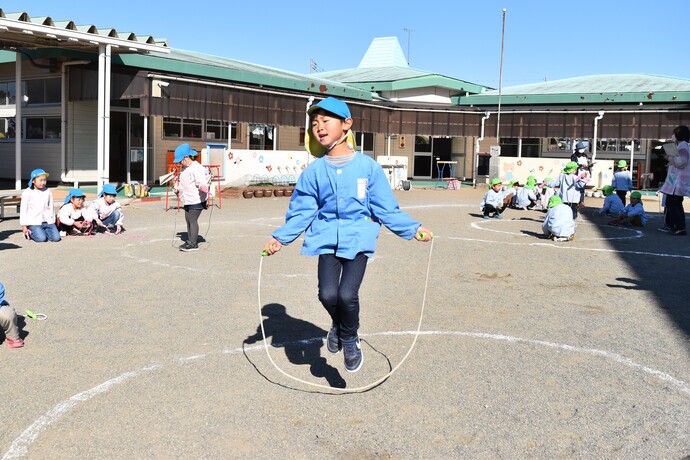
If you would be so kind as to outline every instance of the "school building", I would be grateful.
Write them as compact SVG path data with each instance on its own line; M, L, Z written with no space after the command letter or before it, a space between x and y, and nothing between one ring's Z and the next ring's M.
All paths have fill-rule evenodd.
M300 74L202 53L178 50L157 38L50 18L0 11L0 179L12 180L22 189L31 170L40 167L49 172L52 183L123 183L135 181L152 184L169 169L172 150L183 141L206 153L203 162L220 165L220 175L228 185L239 156L231 152L291 156L304 151L305 111L309 104L329 95L341 98L350 104L359 149L371 157L392 156L406 159L409 179L436 180L440 162L453 165L443 175L483 181L488 173L488 151L499 144L501 156L568 159L576 141L588 142L591 156L606 160L630 160L638 187L654 188L665 178L665 163L656 153L678 124L690 124L690 79L644 75L597 75L505 88L500 91L456 78L410 68L396 37L375 37L357 67L335 71ZM264 165L255 174L266 173Z

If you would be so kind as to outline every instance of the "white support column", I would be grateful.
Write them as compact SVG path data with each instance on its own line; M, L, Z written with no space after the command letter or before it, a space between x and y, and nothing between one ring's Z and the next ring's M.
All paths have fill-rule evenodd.
M104 123L105 101L104 75L105 73L105 45L99 45L98 72L98 95L97 126L97 181L98 191L100 191L104 183L104 160L105 156L104 143Z
M16 90L15 105L16 109L15 120L15 177L16 181L14 189L19 190L23 188L21 182L21 159L22 137L22 105L24 96L21 85L22 73L22 55L18 51L16 54L16 71L15 86Z
M104 145L104 181L109 183L110 145L110 112L111 90L111 45L105 45L105 63L104 86ZM126 144L128 148L129 145L129 136L128 134ZM127 126L126 132L129 133L129 126Z
M143 148L144 152L143 165L143 184L147 186L148 164L148 116L144 116L143 121L144 119L143 140L144 144Z

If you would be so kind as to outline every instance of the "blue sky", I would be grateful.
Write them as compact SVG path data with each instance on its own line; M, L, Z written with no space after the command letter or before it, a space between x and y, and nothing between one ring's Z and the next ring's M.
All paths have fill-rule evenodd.
M3 12L27 12L31 17L49 16L54 20L72 20L78 24L88 24L167 39L171 47L216 55L301 73L308 73L311 58L321 70L337 70L357 67L373 38L397 36L411 67L498 88L501 51L502 8L506 8L503 87L588 75L637 73L690 78L690 21L688 17L688 0L631 0L624 2L609 0L473 0L454 0L387 2L378 1L296 2L268 0L256 3L221 0L186 2L119 0L115 2L32 0L0 1Z

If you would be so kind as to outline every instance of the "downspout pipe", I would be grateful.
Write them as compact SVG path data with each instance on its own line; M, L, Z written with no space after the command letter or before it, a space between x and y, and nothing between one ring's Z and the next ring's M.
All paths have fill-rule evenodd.
M596 158L597 149L598 131L598 122L602 119L605 114L605 112L603 111L599 111L598 114L594 119L593 139L592 158L592 162L594 162Z
M474 166L473 183L473 187L476 188L477 184L478 165L479 151L480 147L480 143L484 138L485 125L485 121L490 117L490 112L487 111L481 121L481 130L480 137L476 139L475 146L475 157Z
M67 107L68 91L67 66L88 64L92 61L84 60L80 60L78 61L73 61L63 62L61 68L61 169L60 180L64 183L73 183L75 187L78 187L78 181L73 177L67 177L66 157L67 155Z

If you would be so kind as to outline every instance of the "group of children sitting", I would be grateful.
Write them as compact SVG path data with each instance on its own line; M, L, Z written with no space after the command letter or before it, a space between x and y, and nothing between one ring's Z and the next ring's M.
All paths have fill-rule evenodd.
M51 241L55 242L60 241L62 236L70 236L88 235L95 231L119 234L124 231L123 222L124 217L121 206L116 200L117 190L112 184L104 184L97 198L86 208L85 203L85 195L79 188L73 188L66 197L63 204L55 216L52 193L47 186L47 178L49 174L42 169L36 169L32 171L28 186L22 193L20 205L20 224L25 238L38 242Z
M534 176L530 176L524 186L520 186L519 182L513 181L505 191L502 182L499 178L491 179L489 191L485 195L480 205L484 219L501 218L504 211L509 207L519 209L533 209L539 205L546 213L542 226L543 234L554 241L569 241L575 238L575 221L579 209L583 204L584 190L589 178L587 171L582 171L576 162L571 161L566 164L561 174L556 179L546 178L539 185ZM630 192L630 203L626 206L624 201L628 190L632 189L632 184L626 180L628 175L626 161L622 160L618 163L619 171L614 176L621 188L608 185L601 188L606 198L598 214L614 217L608 224L615 226L644 226L647 222L647 217L642 204L640 191Z

